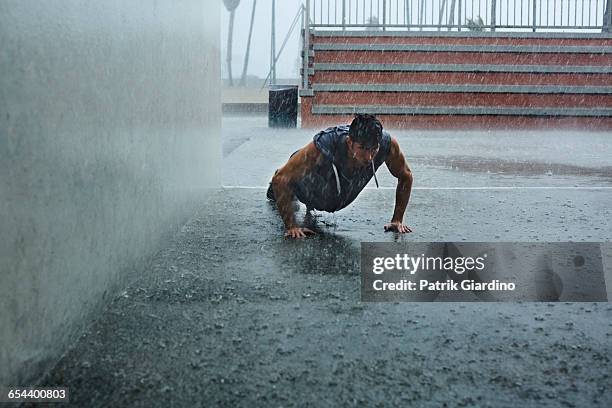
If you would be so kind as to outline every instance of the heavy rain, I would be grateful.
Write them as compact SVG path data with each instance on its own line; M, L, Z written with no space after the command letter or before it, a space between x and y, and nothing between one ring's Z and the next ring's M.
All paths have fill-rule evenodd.
M96 4L60 0L52 6L28 0L0 4L0 212L5 239L0 247L0 393L0 401L27 406L49 403L82 407L147 406L339 406L612 407L612 158L612 0L202 0ZM470 255L488 264L483 273L435 271L413 296L397 293L410 287L407 280L376 281L373 288L396 293L370 297L370 257L400 259L400 252L442 261ZM422 279L423 268L411 274Z

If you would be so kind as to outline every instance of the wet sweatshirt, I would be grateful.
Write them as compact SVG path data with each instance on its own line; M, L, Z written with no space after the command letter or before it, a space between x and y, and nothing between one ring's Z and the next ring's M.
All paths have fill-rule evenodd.
M293 184L293 190L296 197L309 208L330 212L335 212L349 205L359 194L375 174L376 169L385 162L390 150L391 137L388 132L384 131L377 153L370 165L353 169L353 174L349 175L347 168L348 154L348 148L346 142L349 132L349 125L343 125L326 129L316 134L313 139L315 145L325 158L320 164L316 164L309 174Z

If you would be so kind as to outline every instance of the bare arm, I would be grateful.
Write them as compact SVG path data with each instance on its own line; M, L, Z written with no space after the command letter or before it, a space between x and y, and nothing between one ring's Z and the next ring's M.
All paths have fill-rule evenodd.
M408 165L396 139L392 137L389 154L386 161L387 166L392 175L398 179L396 191L395 209L390 224L385 225L385 230L391 230L403 233L412 231L409 227L403 224L403 217L410 198L413 181L412 173Z
M312 231L306 228L300 228L295 221L295 215L293 209L292 200L294 193L292 189L292 184L305 176L314 166L319 158L320 154L313 141L292 156L284 166L279 169L272 179L272 186L277 204L277 208L283 221L287 232L285 235L295 238L301 238L307 233L312 233Z

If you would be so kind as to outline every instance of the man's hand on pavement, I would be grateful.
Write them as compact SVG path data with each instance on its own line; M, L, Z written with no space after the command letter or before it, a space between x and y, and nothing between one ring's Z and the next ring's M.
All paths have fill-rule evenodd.
M401 233L408 233L412 232L412 230L409 226L405 225L401 222L393 222L386 224L384 227L385 232L391 231Z
M312 235L316 234L315 232L307 228L299 227L293 227L287 229L284 235L286 237L297 239L304 238L308 235Z

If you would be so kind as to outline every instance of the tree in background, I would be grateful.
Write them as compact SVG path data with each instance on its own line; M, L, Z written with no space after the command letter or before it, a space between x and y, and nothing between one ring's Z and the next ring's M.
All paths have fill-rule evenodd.
M467 27L470 31L480 32L485 31L484 28L484 22L481 17L482 16L478 16L475 18L468 18L466 19Z
M232 55L232 46L233 30L235 10L238 6L241 0L223 0L224 4L226 8L230 14L230 18L228 32L227 58L227 64L229 80L229 86L233 86L232 69L231 65Z
M246 86L246 79L249 59L251 40L253 27L254 23L254 19L256 7L256 0L253 0L253 2L251 18L246 50L244 64L241 78L239 86Z
M367 24L369 25L366 29L366 30L371 31L375 31L382 30L382 27L381 27L377 16L370 16L367 20Z
M610 16L612 13L612 0L607 0L606 2L605 11L603 16L603 20L602 31L605 32L610 32Z

